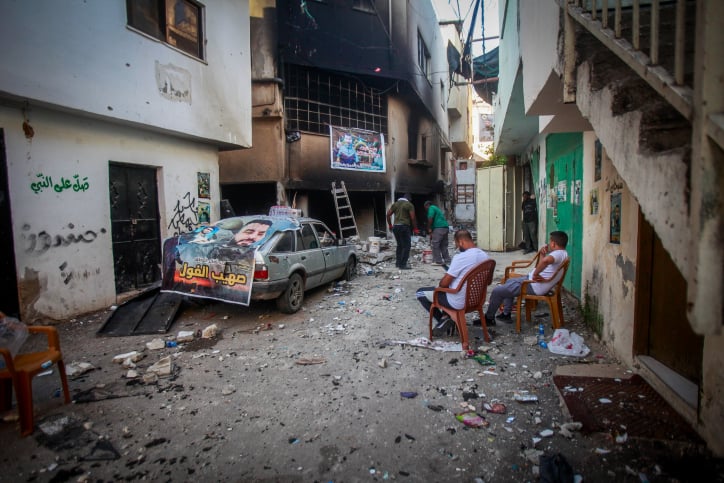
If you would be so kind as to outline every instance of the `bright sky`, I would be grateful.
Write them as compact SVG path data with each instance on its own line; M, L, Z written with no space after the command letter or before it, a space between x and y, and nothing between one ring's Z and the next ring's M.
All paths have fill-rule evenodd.
M438 13L440 20L452 20L460 18L464 19L463 30L463 40L467 37L472 19L475 2L477 0L433 0L434 7ZM499 35L498 0L482 0L484 23L484 33L481 24L481 10L478 11L476 22L473 33L473 39L477 39ZM473 56L481 55L483 51L483 42L478 41L473 43ZM498 46L498 39L493 39L485 42L485 50L486 52Z

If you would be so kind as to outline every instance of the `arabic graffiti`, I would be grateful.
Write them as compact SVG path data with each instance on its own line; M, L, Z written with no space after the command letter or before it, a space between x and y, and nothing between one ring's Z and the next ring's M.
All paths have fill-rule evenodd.
M44 253L53 247L66 247L72 244L83 243L91 243L98 237L98 233L92 230L87 230L84 232L76 234L72 233L65 235L57 234L53 236L44 230L37 233L31 233L22 235L27 241L25 248L25 253ZM32 227L26 223L22 228L23 231L29 231ZM72 230L76 227L70 222L67 227ZM102 228L98 231L102 234L106 233L106 228Z
M80 175L76 174L73 175L73 180L61 176L59 183L53 184L52 177L44 175L43 173L38 173L36 176L39 180L30 184L31 189L36 195L52 187L54 191L60 193L67 189L71 189L76 192L86 192L89 188L89 183L87 177L80 178Z
M191 192L187 192L182 199L178 200L174 208L172 217L167 228L172 229L174 230L172 237L183 233L192 231L198 223L198 210L196 200L197 199L192 197Z
M227 273L211 271L210 277L209 274L210 269L208 265L197 265L194 267L189 267L188 263L184 262L179 272L180 277L190 280L194 278L200 278L205 279L210 278L218 283L232 287L237 284L245 285L247 282L247 277L243 274Z

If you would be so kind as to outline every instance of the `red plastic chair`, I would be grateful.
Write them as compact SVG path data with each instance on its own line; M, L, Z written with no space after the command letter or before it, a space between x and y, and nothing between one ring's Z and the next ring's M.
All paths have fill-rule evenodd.
M66 405L71 402L65 367L63 360L57 331L54 327L46 326L28 326L28 332L45 334L48 341L48 349L42 352L20 353L13 358L9 350L0 348L0 354L5 362L5 368L0 371L0 410L9 410L12 405L12 389L15 388L20 424L21 435L26 436L32 434L34 427L32 380L34 376L47 369L48 363L57 365L60 376Z
M486 299L487 287L491 284L496 264L495 260L488 259L475 267L468 272L456 289L437 287L433 293L433 300L429 316L429 326L430 340L433 340L432 327L433 315L436 308L448 314L455 323L461 338L463 351L469 349L468 333L465 315L470 312L477 311L481 321L485 341L489 342L490 338L485 321L483 306ZM457 310L440 305L438 299L441 293L458 293L463 286L466 286L466 302L464 308Z

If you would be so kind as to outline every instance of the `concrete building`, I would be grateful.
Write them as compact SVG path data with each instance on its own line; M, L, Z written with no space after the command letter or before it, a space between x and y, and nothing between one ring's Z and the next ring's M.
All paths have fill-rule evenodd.
M539 243L544 243L548 232L559 229L569 233L571 265L565 286L580 299L587 321L621 360L640 374L699 431L715 454L724 455L724 377L720 369L724 359L724 338L722 334L722 197L718 191L724 185L722 119L724 108L721 57L724 44L724 4L716 0L689 2L626 2L592 3L598 7L591 11L590 2L508 0L501 9L500 78L496 109L495 139L498 152L512 156L519 167L529 166L539 205ZM525 179L516 179L516 191L527 188Z
M346 182L361 238L387 235L385 212L395 196L410 191L420 219L424 218L423 199L431 198L450 211L451 160L471 149L465 130L469 116L465 91L451 84L452 75L447 56L450 34L443 35L431 2L328 1L299 3L290 1L251 0L253 149L224 152L220 157L220 178L222 197L228 199L237 214L267 211L272 204L291 204L331 226L338 226L331 191L332 183ZM363 156L358 152L346 161L335 155L345 138L364 148ZM366 156L372 148L378 161L369 163Z
M218 150L251 146L249 11L247 1L221 0L204 5L193 0L133 2L63 2L40 0L32 2L3 2L0 20L0 39L5 47L0 54L0 215L4 232L1 256L3 311L20 314L25 321L60 319L113 305L118 293L142 287L160 279L161 239L219 217Z

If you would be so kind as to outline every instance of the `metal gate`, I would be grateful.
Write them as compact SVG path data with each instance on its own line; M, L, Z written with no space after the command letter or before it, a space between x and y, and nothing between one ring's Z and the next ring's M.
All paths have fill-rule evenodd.
M160 279L160 268L161 258L156 169L112 163L109 166L109 191L116 294L147 286Z

